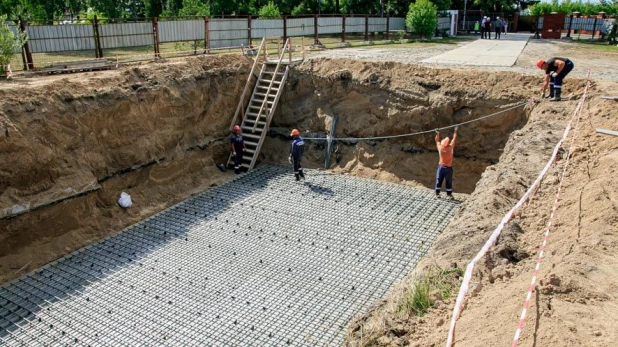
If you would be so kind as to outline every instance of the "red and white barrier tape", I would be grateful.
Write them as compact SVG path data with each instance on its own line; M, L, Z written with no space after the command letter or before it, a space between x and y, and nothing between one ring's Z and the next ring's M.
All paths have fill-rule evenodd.
M558 187L548 222L546 226L542 244L541 245L537 261L523 307L517 329L511 347L517 347L531 299L532 295L534 292L536 284L536 280L538 276L541 264L544 258L547 241L551 227L554 222L560 194L563 184L563 180L567 170L570 160L570 155L567 155L563 170L561 174ZM579 123L579 118L580 111L584 104L589 83L588 83L575 111L574 116L577 114L577 119L576 124ZM578 127L576 126L570 144L568 154L572 153L573 144L577 134Z
M452 347L455 333L456 323L462 311L465 297L468 291L470 282L472 277L472 272L476 263L488 252L490 247L494 245L505 225L513 218L514 212L520 208L528 199L532 193L539 185L542 180L555 160L558 152L569 133L571 125L583 103L583 96L567 126L561 139L556 145L552 155L539 175L523 196L512 209L508 211L482 248L467 266L461 286L455 304L447 338L446 347ZM588 86L587 84L586 91Z

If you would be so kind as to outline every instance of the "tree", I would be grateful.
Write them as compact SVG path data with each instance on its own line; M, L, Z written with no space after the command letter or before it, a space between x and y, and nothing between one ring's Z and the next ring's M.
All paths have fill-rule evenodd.
M271 1L269 3L265 5L260 9L258 14L260 18L265 19L279 19L281 18L281 14L278 7Z
M406 19L406 25L412 29L416 33L426 38L431 38L435 32L438 23L437 8L430 0L419 0L415 3L410 4Z
M182 7L179 11L179 16L210 16L209 6L203 3L199 0L183 0Z
M15 53L19 51L23 46L28 38L25 33L19 31L15 32L6 24L7 19L6 15L0 15L0 73L4 74L4 69L7 64L10 64L11 59Z

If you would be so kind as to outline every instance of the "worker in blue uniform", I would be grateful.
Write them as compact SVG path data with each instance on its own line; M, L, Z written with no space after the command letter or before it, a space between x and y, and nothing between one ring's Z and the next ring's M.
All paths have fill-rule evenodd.
M241 127L237 125L233 127L233 132L230 138L231 149L234 160L234 170L235 174L240 174L242 165L243 157L243 152L246 147L243 139L241 133Z
M289 156L288 161L293 164L295 178L297 182L301 178L305 179L305 178L301 164L302 157L304 152L304 142L300 135L299 131L297 129L293 129L290 135L295 139L292 142L291 151Z

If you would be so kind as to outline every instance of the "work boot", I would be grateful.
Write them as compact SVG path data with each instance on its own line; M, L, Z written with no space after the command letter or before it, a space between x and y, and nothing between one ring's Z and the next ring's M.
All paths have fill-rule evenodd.
M305 176L303 171L299 171L299 174L302 179L305 179Z
M295 177L296 181L300 181L300 175L299 174L295 174Z
M554 93L554 97L553 97L548 101L561 101L561 89L557 88Z

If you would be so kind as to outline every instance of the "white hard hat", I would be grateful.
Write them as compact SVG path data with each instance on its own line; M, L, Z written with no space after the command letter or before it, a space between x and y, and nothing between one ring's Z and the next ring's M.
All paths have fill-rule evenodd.
M496 19L500 19L500 17L496 17Z

